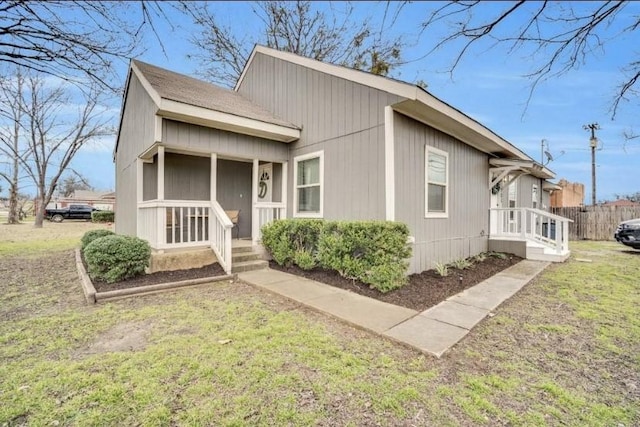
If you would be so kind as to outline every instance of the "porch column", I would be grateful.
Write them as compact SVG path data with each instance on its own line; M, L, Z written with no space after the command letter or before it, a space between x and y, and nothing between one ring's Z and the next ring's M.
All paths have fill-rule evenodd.
M136 160L136 236L141 238L140 233L141 226L140 209L139 205L143 200L143 167L144 163L142 159L138 158Z
M287 183L288 177L288 162L283 162L281 170L282 172L281 187L281 201L284 206L283 212L282 213L281 218L287 218L287 197L288 181Z
M157 179L157 200L165 200L165 150L164 146L158 146L158 150L157 154L158 156Z
M210 201L214 201L217 200L217 153L211 153L210 182Z
M158 146L158 150L157 154L158 156L157 179L157 199L163 201L165 198L165 179L164 181L165 151L164 146ZM157 216L157 243L162 249L166 244L167 239L166 232L166 208L156 208Z
M257 207L258 197L259 163L259 159L253 159L252 178L252 241L254 245L256 245L259 237L259 224L258 211Z

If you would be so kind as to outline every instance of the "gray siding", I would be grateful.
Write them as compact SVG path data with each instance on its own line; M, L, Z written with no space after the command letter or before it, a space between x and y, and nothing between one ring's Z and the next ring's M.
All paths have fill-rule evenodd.
M116 153L116 197L115 220L115 231L120 234L136 235L137 229L137 201L136 190L137 169L136 160L140 154L154 143L156 106L144 89L136 76L132 72L124 106L118 145Z
M288 216L293 214L293 184L294 157L311 152L324 151L324 217L328 219L384 219L384 107L403 99L395 95L312 70L307 68L258 53L247 71L239 92L288 121L302 127L300 140L290 145L288 184L290 195L288 199Z
M143 201L151 200L155 200L158 196L157 187L157 155L154 155L153 159L153 163L143 163Z
M171 153L165 153L165 199L170 200L210 200L210 186L211 157L194 156Z
M162 142L166 144L207 153L216 153L220 156L224 156L248 159L255 159L280 162L288 160L288 146L284 143L195 125L169 120L163 120L162 131Z
M400 114L394 113L396 182L395 187L395 212L396 220L406 223L415 239L413 260L411 266L411 272L418 272L433 268L437 262L447 263L460 258L466 258L487 250L488 212L490 201L490 193L488 180L489 166L487 155L474 149L450 136ZM449 157L449 209L448 218L425 218L425 144L447 152Z
M538 185L538 208L541 209L541 203L542 183L540 178L535 177L531 175L521 175L518 179L516 183L518 187L517 198L517 207L526 207L530 208L533 207L533 196L532 198L533 190L533 185Z

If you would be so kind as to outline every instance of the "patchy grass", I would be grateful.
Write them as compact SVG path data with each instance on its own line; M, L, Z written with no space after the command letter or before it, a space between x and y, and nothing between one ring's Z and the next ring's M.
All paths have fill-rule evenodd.
M17 277L0 299L0 424L59 425L453 425L639 425L640 332L636 313L640 300L637 276L640 258L613 244L573 244L574 257L587 258L590 251L598 254L591 263L571 261L553 267L500 308L441 360L424 356L244 284L225 282L94 306L84 306L70 251L40 254L30 249L23 255L0 258L4 277Z
M95 229L112 227L105 224L96 224L84 221L65 221L61 223L53 223L45 220L43 224L43 228L35 228L32 221L14 225L0 224L0 256L22 256L37 255L42 253L66 250L79 246L79 240L86 231Z

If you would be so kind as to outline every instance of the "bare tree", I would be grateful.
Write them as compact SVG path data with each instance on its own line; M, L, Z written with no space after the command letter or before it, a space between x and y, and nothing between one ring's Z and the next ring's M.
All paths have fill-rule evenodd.
M533 81L530 96L538 84L545 79L557 76L579 67L602 52L605 46L625 34L636 34L640 27L640 16L622 12L630 5L629 1L557 2L543 1L524 1L484 2L476 1L451 1L440 6L433 11L423 25L425 32L437 23L444 22L452 27L451 33L437 43L431 52L435 50L453 45L456 52L450 71L454 70L464 56L475 46L484 41L494 44L507 44L510 53L520 50L526 50L535 57L537 64L527 76ZM640 52L628 52L628 62L614 95L611 108L613 118L622 102L638 96L638 84L640 77ZM461 47L456 47L456 43L462 41Z
M75 191L80 190L93 190L93 188L90 184L87 178L78 172L71 168L69 168L71 174L68 175L61 179L59 194L65 197L70 197Z
M161 2L149 1L128 2L124 1L99 2L87 1L32 1L10 0L0 3L0 63L16 65L34 71L81 83L88 81L98 84L104 88L119 88L119 83L115 85L110 83L114 76L113 61L119 58L127 59L140 51L143 27L149 26L156 35L156 40L160 42L154 22L159 19L169 21L165 12L165 6Z
M232 86L240 75L254 45L259 44L319 60L370 72L386 76L394 66L400 63L402 49L406 42L399 37L389 39L387 30L394 22L405 3L387 3L385 15L380 30L375 30L369 19L359 21L355 18L353 5L349 3L331 4L331 13L327 14L312 1L269 1L253 3L253 10L262 23L261 35L255 39L245 34L242 27L231 28L220 23L215 12L215 3L188 8L190 13L202 31L190 40L202 53L190 56L200 60L203 77L220 84ZM345 10L336 10L340 6Z
M6 167L0 171L0 177L7 182L9 190L9 201L8 224L16 224L20 221L18 196L20 173L20 158L28 159L29 153L23 149L20 139L23 112L21 103L15 101L22 98L25 79L23 74L18 70L15 75L0 79L0 154Z
M21 143L26 150L12 153L18 158L22 170L33 182L37 190L35 220L35 227L42 227L45 207L49 203L61 177L80 148L96 138L113 134L113 130L106 126L106 121L100 104L101 92L95 85L89 90L73 96L66 85L51 86L48 81L38 74L26 76L21 98L14 101L20 103L23 115L20 125L22 129Z

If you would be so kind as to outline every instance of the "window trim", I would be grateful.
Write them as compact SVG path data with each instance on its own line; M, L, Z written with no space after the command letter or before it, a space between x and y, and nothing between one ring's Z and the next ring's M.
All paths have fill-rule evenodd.
M314 152L294 157L293 162L293 216L299 218L323 218L324 192L324 150ZM317 185L316 184L300 186L297 184L298 180L298 162L309 160L315 158L319 158L319 175L320 197L319 212L299 212L298 197L298 188L306 188Z
M538 184L532 184L532 208L537 209L539 209L539 204L541 204L539 198L540 197Z
M450 186L449 171L450 167L449 160L449 153L428 145L425 145L424 183L425 191L424 189L425 200L424 204L425 212L425 218L448 218L449 214L449 198ZM428 161L430 152L431 153L445 157L445 182L444 186L445 190L445 201L444 212L429 212L428 200L429 202L429 190ZM443 185L440 183L433 183L439 185Z

